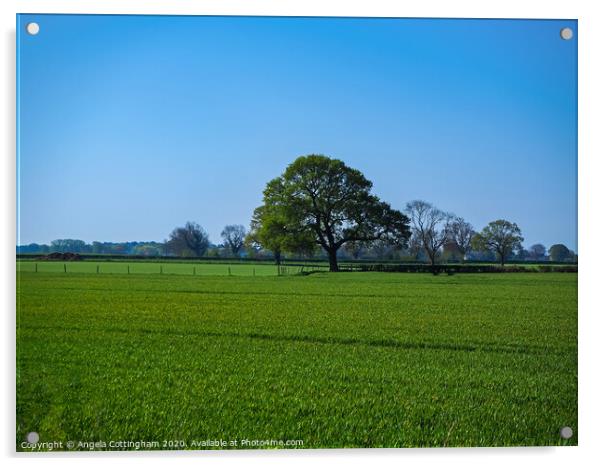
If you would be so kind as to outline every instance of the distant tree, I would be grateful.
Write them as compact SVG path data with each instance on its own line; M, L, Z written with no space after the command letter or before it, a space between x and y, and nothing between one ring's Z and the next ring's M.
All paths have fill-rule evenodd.
M96 254L100 254L104 252L102 243L98 241L93 241L91 247L92 245L92 253Z
M16 252L19 254L44 254L48 253L48 245L44 244L31 243L26 245L20 245L16 247Z
M449 225L452 218L451 214L444 212L427 202L420 200L415 200L408 203L406 207L406 212L411 220L412 230L412 234L428 257L430 264L434 268L439 254L442 247L448 240L449 236Z
M201 257L207 250L210 244L208 236L204 229L196 223L192 222L187 222L185 226L175 228L170 235L169 240L164 244L167 250L177 255L184 256L191 256Z
M489 223L482 231L474 236L472 243L473 248L480 251L491 251L497 254L498 259L503 266L511 253L519 249L524 238L521 235L521 231L517 224L501 219Z
M164 254L164 245L160 243L152 242L146 243L139 243L134 246L131 251L131 254L137 255L148 256L160 256Z
M528 251L521 245L519 245L514 252L514 258L518 260L524 261L528 259L530 255L529 251Z
M207 257L216 258L220 257L220 252L221 250L219 246L212 244L210 244L205 254Z
M495 252L488 250L481 251L474 248L474 244L469 254L468 255L468 259L472 261L483 262L493 262L497 260L497 256Z
M304 244L310 237L313 243L320 246L327 254L331 271L339 271L337 253L344 244L357 241L368 243L379 240L404 247L410 234L407 217L371 193L372 184L360 171L348 167L344 162L321 155L310 155L300 157L290 164L282 175L270 181L264 191L262 217L279 226L276 237L279 242L284 238L292 238L293 243L300 242Z
M386 241L373 241L370 246L370 251L373 257L378 260L392 260L398 252L399 252L400 248L393 245Z
M530 258L536 261L540 261L545 259L546 253L546 248L543 244L538 243L533 245L529 248L529 254Z
M412 235L409 240L408 245L408 251L413 260L424 262L429 260L425 252L421 241L417 235L413 234Z
M71 239L58 239L51 241L50 248L49 248L51 252L58 252L65 253L63 252L81 253L90 252L91 248L85 242L81 240Z
M234 256L238 256L242 248L243 248L246 234L246 231L243 225L226 225L221 233L221 236L224 241L224 245L229 249Z
M344 250L352 259L357 260L359 259L366 248L361 242L350 242L346 243L343 247Z
M574 253L567 247L563 244L554 244L549 248L549 252L550 260L557 262L562 262L574 259Z
M466 257L466 254L459 250L457 245L453 240L449 240L444 243L442 250L442 260L447 262L448 261L464 261Z
M125 244L123 243L109 243L109 250L108 252L112 254L126 254L127 252L127 248Z
M447 228L449 241L453 243L461 256L461 260L465 259L466 255L470 252L472 240L476 233L470 223L459 217L453 217L449 223Z

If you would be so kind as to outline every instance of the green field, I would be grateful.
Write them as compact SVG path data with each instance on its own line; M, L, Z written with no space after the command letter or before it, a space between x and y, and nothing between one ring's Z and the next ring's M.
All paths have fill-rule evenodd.
M278 267L271 263L222 263L200 262L196 263L186 262L162 262L128 261L76 261L72 262L52 261L17 261L17 270L23 272L54 272L65 273L65 266L68 273L128 274L149 274L204 275L210 275L259 276L278 275ZM289 272L297 273L301 267L292 267Z
M23 272L18 274L17 361L17 450L28 431L38 431L41 441L158 441L161 448L199 448L199 442L210 440L244 440L302 440L301 448L542 445L577 445L577 274L540 273L431 275L427 274L353 273L275 276L275 266L257 266L256 274L225 275L223 270L212 275L170 274L79 273ZM558 429L570 425L576 433L570 440L561 440Z

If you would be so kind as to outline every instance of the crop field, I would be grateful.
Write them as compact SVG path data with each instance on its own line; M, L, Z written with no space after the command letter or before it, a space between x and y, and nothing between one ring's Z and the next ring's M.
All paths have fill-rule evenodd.
M543 273L433 275L384 273L318 273L306 276L275 276L274 265L264 271L257 266L256 275L201 275L101 273L67 273L22 271L18 274L17 359L17 450L28 432L39 432L40 442L61 441L64 449L89 449L89 443L123 441L157 442L150 448L216 448L215 441L228 442L219 448L304 448L545 445L577 445L577 274ZM569 440L560 439L559 428L570 425L576 434Z

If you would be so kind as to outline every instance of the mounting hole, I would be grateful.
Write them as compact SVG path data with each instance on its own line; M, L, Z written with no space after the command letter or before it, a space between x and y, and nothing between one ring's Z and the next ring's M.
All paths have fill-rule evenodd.
M561 38L565 40L569 40L572 39L573 35L573 30L570 28L566 27L561 29L560 34Z
M40 29L39 24L35 22L31 22L26 25L26 30L28 34L32 35L36 35L38 34Z
M564 439L570 439L573 435L573 430L571 427L567 426L560 428L560 436Z

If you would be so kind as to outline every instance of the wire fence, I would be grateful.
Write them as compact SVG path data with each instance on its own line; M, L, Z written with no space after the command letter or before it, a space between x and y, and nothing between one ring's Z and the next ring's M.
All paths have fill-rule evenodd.
M105 274L148 274L171 275L208 276L244 276L251 277L296 275L328 270L328 266L320 264L287 264L283 265L265 264L230 264L208 263L195 264L185 263L156 263L144 262L76 261L70 262L48 261L17 261L17 272L30 273L52 273Z
M279 265L263 263L213 263L209 262L189 263L175 263L140 261L43 261L17 260L17 271L24 273L69 273L92 274L148 274L204 276L245 276L249 277L303 275L329 271L328 263L300 262L286 262ZM445 274L451 275L459 273L560 272L578 272L578 265L522 265L508 264L502 267L498 264L438 264L434 267L428 264L377 264L339 263L339 270L345 272L403 272Z

